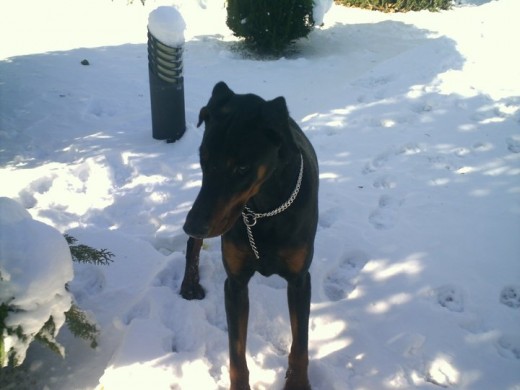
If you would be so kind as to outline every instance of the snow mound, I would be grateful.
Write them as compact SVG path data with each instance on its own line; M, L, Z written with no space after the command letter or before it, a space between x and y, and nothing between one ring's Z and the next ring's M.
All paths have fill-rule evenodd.
M2 225L11 223L15 223L27 219L31 219L30 213L22 207L15 201L9 198L3 197L0 200L0 224Z
M21 340L15 335L5 336L5 351L13 349L19 361L23 361L27 349L32 339L52 316L58 331L65 321L64 312L69 310L71 303L71 296L65 288L65 284L73 279L73 273L71 255L66 241L62 235L52 227L32 219L30 215L22 206L12 199L0 197L0 302L5 303L15 308L16 312L10 312L6 320L6 326L13 328L21 327L25 335L30 336L25 340Z

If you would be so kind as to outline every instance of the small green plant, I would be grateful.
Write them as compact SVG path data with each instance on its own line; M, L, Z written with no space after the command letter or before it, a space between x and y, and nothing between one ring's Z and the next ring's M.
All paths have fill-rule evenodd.
M434 11L449 9L452 4L452 0L336 0L337 3L347 6L363 8L388 12L401 12L427 10Z

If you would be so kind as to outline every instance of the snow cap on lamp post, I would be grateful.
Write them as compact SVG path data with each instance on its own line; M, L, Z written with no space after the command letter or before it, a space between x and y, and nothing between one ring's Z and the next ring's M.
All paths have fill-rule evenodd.
M184 33L186 26L183 18L179 11L175 7L169 6L160 6L149 14L148 23L148 30L153 36L164 44L171 47L178 47L184 45Z
M180 13L175 7L161 6L150 13L148 20L148 56L153 138L173 142L179 139L185 132L185 116L183 70L182 55L183 51L185 23Z

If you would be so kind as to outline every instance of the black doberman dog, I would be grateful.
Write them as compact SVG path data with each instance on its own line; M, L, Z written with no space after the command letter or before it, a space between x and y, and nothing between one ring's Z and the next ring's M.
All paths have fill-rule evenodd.
M200 148L200 162L202 170L202 187L186 219L184 230L190 237L188 241L186 271L180 293L187 299L202 299L205 293L199 283L198 264L199 252L204 238L220 236L224 266L227 274L225 285L225 305L228 325L231 390L249 389L249 374L245 356L249 307L248 282L256 271L265 276L277 274L288 281L287 293L292 335L285 390L310 389L307 371L308 365L308 329L311 293L311 279L308 271L312 260L318 215L318 164L314 149L300 128L290 117L283 96L267 102L254 94L235 94L225 83L221 82L214 87L209 103L201 109L198 126L205 122L205 130Z

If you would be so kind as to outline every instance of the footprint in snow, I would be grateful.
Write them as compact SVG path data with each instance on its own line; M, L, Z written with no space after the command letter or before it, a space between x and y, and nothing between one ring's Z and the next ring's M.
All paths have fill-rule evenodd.
M373 91L378 87L383 87L395 80L396 76L391 74L386 75L365 77L358 80L354 83L356 86L365 87ZM376 97L380 98L381 91L376 91Z
M505 305L511 308L518 309L520 308L520 285L514 286L507 286L503 288L500 294L500 302Z
M320 212L319 219L318 223L320 227L327 228L329 228L336 223L342 214L342 209L338 207L333 207L331 208Z
M157 274L153 282L154 286L163 286L168 287L174 291L176 291L180 288L179 283L180 276L178 272L177 262L172 260Z
M401 333L389 340L387 345L391 350L397 354L406 357L422 356L422 348L426 341L426 337L421 334L415 333Z
M424 153L424 147L419 144L415 143L407 143L398 148L397 149L395 153L396 156L400 155L409 156L421 154L423 151Z
M479 152L487 152L493 149L494 148L493 144L492 144L488 142L475 142L472 147L474 151Z
M373 187L379 189L391 189L396 188L397 184L396 180L390 176L381 176L376 179L373 183Z
M185 250L187 238L185 234L173 235L160 234L162 235L156 235L155 239L152 242L153 247L158 251L164 255L168 255L174 252L181 252Z
M373 159L366 164L362 170L362 174L367 175L375 172L387 165L391 158L405 157L418 155L424 153L424 147L419 144L415 143L407 143L395 148L386 151L378 155Z
M323 283L324 294L332 301L338 301L348 297L348 296L356 287L356 281L355 279L368 261L369 259L368 255L360 251L346 253L338 265L338 266L329 271Z
M127 160L125 163L122 153L114 152L105 153L105 157L107 161L107 167L110 169L112 178L115 183L118 187L122 187L130 181L134 173L133 169Z
M123 323L128 326L134 319L139 318L146 318L149 316L151 307L149 300L144 300L134 304L123 317Z
M507 358L512 359L520 360L520 335L516 334L507 334L503 335L498 339L497 344L498 353L502 356Z
M375 229L381 230L390 229L394 227L397 222L398 218L398 211L400 207L404 202L388 195L382 195L379 200L378 206L369 216L369 221Z
M385 165L388 161L390 154L388 153L382 153L372 160L368 162L365 166L362 171L363 172L361 173L366 175L377 171Z
M92 99L89 103L86 109L85 113L89 116L93 116L99 118L114 117L117 113L117 108L112 101L106 100Z
M508 146L508 150L513 153L520 153L520 138L518 137L511 137L506 140L506 142Z
M462 291L455 287L451 285L446 285L440 287L435 290L435 294L437 299L437 303L441 306L451 311L456 312L464 312L464 300Z
M69 285L69 290L74 296L78 303L82 303L92 297L100 293L105 289L106 281L104 274L99 268L99 266L89 265L75 270L74 280Z

